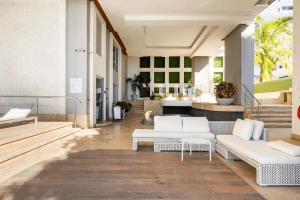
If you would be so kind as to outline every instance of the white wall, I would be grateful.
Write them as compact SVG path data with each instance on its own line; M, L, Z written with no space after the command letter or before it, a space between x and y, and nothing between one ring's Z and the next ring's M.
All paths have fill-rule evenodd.
M300 105L300 78L299 80L300 74L300 37L299 39L300 31L300 0L294 0L294 8L293 32L294 30L293 37L293 47L294 45L293 52L293 96L292 98L293 102L293 106L292 133L300 136L300 121L297 117L297 110Z
M96 77L105 79L104 80L104 88L106 88L106 79L109 77L106 77L106 64L107 66L106 59L106 24L104 20L98 11L93 2L90 2L90 81L90 93L89 91L90 97L90 124L91 126L96 123L96 103L95 98L96 100ZM97 28L97 18L100 20L101 24L101 55L99 55L96 51L96 44L97 38L96 40ZM103 99L103 108L102 106L103 113L102 111L103 116L102 116L105 121L106 117L106 94L104 94Z
M0 91L0 95L65 95L66 91L65 87L66 65L65 45L66 43L65 37L66 31L65 25L66 5L66 0L0 0ZM41 109L41 112L65 113L65 109L64 102L55 100L62 106L51 106L51 108Z

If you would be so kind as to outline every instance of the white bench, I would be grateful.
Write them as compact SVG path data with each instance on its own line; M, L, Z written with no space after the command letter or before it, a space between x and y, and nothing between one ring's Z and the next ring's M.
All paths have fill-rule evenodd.
M256 168L256 180L257 184L262 186L273 185L300 185L300 157L294 157L279 151L271 148L267 146L268 136L268 129L264 129L260 140L245 140L235 135L219 135L216 137L217 141L216 147L216 151L220 154L226 159L231 160L242 160Z

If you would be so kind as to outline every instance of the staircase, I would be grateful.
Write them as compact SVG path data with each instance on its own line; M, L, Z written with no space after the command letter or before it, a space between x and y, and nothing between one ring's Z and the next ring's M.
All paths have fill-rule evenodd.
M255 108L253 112L249 107L245 109L247 110L250 115L249 117L253 119L256 119L265 122L265 127L268 128L291 128L292 126L292 106L290 105L279 105L276 104L272 105L263 105L259 106L259 113L255 110Z
M72 128L72 123L68 122L40 122L36 125L34 124L30 124L8 128L0 129L0 182L1 182L11 177L33 165L38 163L42 161L53 157L57 155L63 151L66 151L66 147L64 147L66 140L71 138L76 133L82 129L76 128Z
M130 112L133 113L138 113L143 114L144 112L144 102L143 100L139 100L137 101L133 101L129 102L132 103L132 107Z

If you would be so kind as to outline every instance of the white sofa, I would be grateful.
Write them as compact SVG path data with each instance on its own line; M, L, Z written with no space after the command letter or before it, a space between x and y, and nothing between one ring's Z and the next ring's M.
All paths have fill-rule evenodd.
M140 142L154 142L154 152L167 151L181 151L181 138L202 138L210 140L212 146L212 150L215 151L215 135L220 134L229 134L232 129L234 122L224 122L222 121L210 122L204 117L191 117L169 116L156 116L154 119L154 129L137 129L133 132L132 136L133 142L133 150L137 150ZM195 147L194 151L209 151L209 145L203 145Z
M268 142L266 141L268 138L268 129L262 129L263 133L261 134L261 138L257 140L252 139L246 140L239 136L235 134L227 135L219 135L216 137L217 141L216 147L216 151L224 157L224 158L232 160L242 160L246 162L256 168L256 180L257 184L262 185L300 185L300 157L292 156L283 152L274 149L268 146ZM242 128L239 130L241 134L244 130Z

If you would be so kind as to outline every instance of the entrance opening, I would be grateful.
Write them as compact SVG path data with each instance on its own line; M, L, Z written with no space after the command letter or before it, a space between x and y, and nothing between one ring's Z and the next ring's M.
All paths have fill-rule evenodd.
M104 79L102 78L96 78L96 123L101 123L99 122L103 121L103 101L104 85Z

